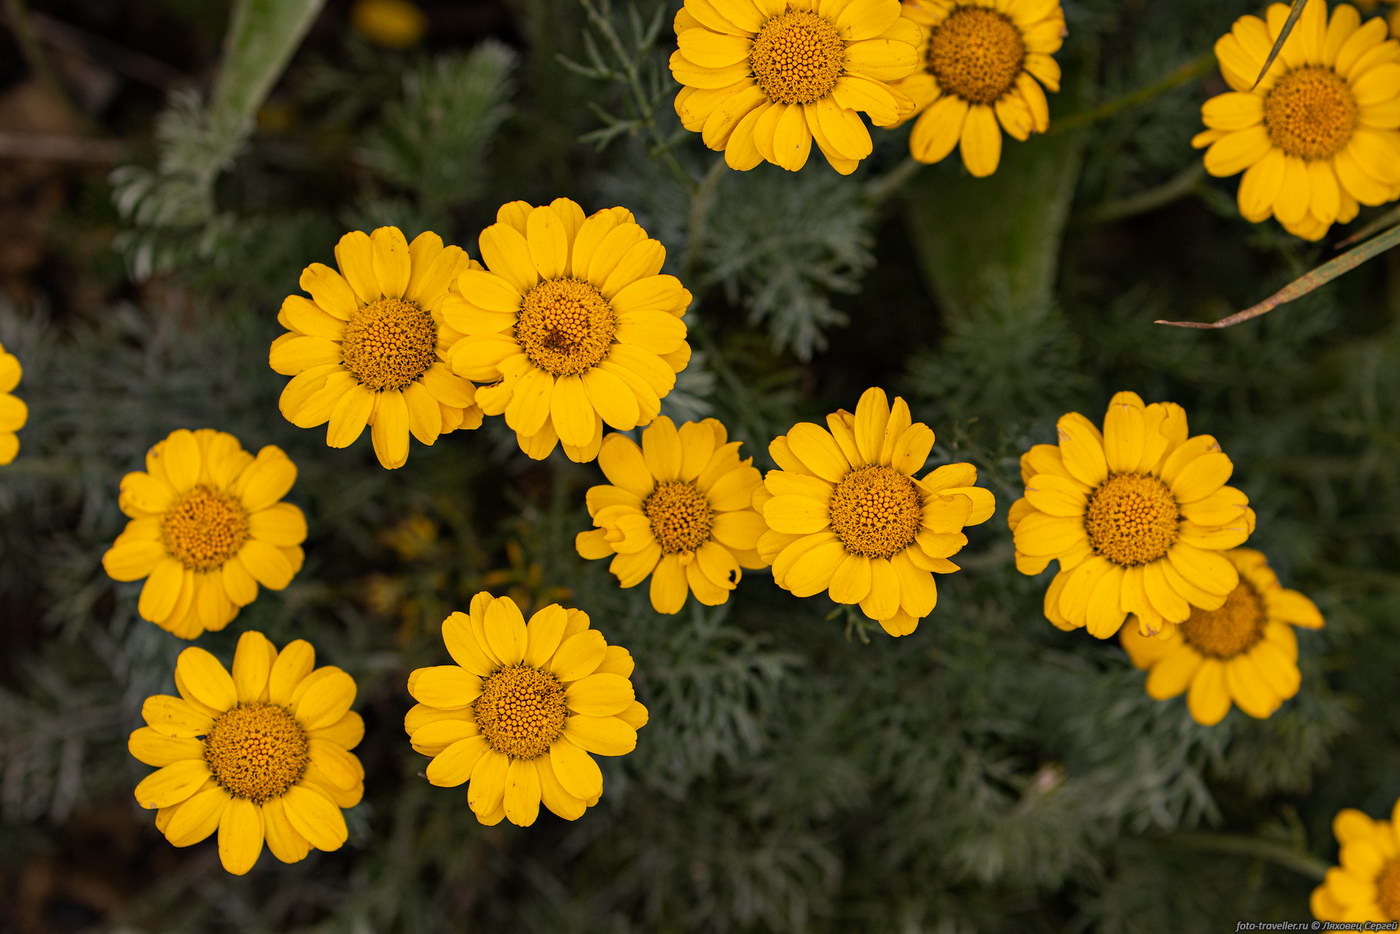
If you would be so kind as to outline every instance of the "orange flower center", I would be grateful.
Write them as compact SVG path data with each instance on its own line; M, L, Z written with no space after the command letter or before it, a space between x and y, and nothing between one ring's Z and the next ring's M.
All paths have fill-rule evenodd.
M542 281L526 294L517 317L515 336L526 356L535 366L556 376L574 375L589 369L606 359L614 340L618 325L617 314L595 286L582 280L567 277Z
M771 18L761 26L752 44L748 60L759 89L772 101L784 104L802 104L813 103L829 95L844 72L846 47L834 24L820 15L806 11L792 11Z
M1376 878L1377 903L1388 920L1400 920L1400 859L1390 859L1385 864Z
M994 10L978 6L960 6L933 28L928 49L928 67L941 89L974 104L992 104L1012 89L1023 68L1026 48L1020 29L1006 16Z
M1164 558L1179 536L1180 512L1178 502L1167 486L1154 475L1117 474L1111 476L1091 494L1085 518L1086 531L1091 545L1096 553L1121 566L1145 565Z
M237 554L250 535L249 514L237 496L201 483L176 499L160 518L161 540L168 554L190 570L205 572L215 570Z
M553 673L532 666L518 664L501 668L484 678L481 695L472 704L475 720L481 734L492 750L515 758L532 759L545 754L561 734L568 714L563 685Z
M924 496L912 479L890 466L870 465L852 470L837 485L829 503L831 529L849 552L873 558L890 558L912 546L921 527Z
M658 484L644 502L643 509L650 523L654 535L664 554L674 554L693 551L710 539L713 513L707 496L692 482L680 481L665 481Z
M343 366L365 387L376 392L402 390L421 378L437 360L438 329L432 315L416 303L390 298L386 298L356 309L343 332L341 348Z
M1349 143L1358 124L1359 108L1355 97L1346 81L1328 66L1308 66L1296 69L1280 78L1264 99L1264 124L1271 141L1286 154L1309 160L1326 159L1338 153Z
M1242 580L1218 610L1208 611L1193 606L1189 618L1180 624L1180 632L1185 642L1203 656L1220 659L1229 659L1244 653L1263 638L1266 617L1262 600L1254 587Z
M233 796L260 804L283 795L302 779L309 761L309 739L307 733L293 715L283 706L258 702L238 705L217 717L203 741L205 760L216 782Z

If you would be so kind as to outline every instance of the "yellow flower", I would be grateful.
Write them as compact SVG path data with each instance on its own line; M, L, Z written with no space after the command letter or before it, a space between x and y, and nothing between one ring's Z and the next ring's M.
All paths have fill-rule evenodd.
M11 394L20 381L22 369L18 359L4 350L4 345L0 343L0 465L8 464L16 457L19 446L17 433L27 421L28 409L23 401Z
M459 271L476 266L458 246L445 246L435 233L422 233L410 245L397 227L380 227L371 236L357 230L342 237L334 250L341 272L316 262L304 269L299 284L312 297L287 296L277 321L289 331L273 341L269 359L272 370L291 377L280 398L280 410L296 426L309 429L327 423L327 445L342 448L352 444L369 424L376 457L385 468L402 467L408 455L410 431L421 443L432 445L441 434L481 425L472 384L451 373L444 361L447 350L460 335L443 323L440 310Z
M472 600L469 614L455 612L442 623L443 640L455 664L417 669L410 674L407 690L419 702L404 717L413 749L432 758L425 775L434 786L455 787L469 781L468 802L481 824L494 825L504 817L520 827L534 823L541 803L558 816L573 821L599 800L604 786L600 769L588 753L618 757L635 749L637 730L647 722L647 709L635 700L630 678L635 663L626 649L608 645L583 611L552 604L535 613L527 624L513 599L480 592Z
M351 14L353 25L356 31L373 43L392 49L406 49L415 45L421 40L427 25L426 17L418 6L406 0L357 0Z
M910 101L889 84L912 73L917 66L918 29L901 18L898 0L687 0L673 21L679 48L670 58L671 73L682 86L674 106L686 129L699 133L710 150L723 151L729 167L747 171L763 160L795 172L807 162L813 140L835 170L848 175L872 150L872 139L859 114L866 113L877 126L891 126L909 113Z
M127 747L135 758L158 769L135 786L135 799L142 808L157 809L156 826L175 847L189 847L217 832L220 861L229 873L244 874L255 864L265 843L276 859L290 863L303 859L312 847L329 852L344 845L348 833L341 809L355 806L362 798L364 769L351 751L363 738L364 722L351 708L357 687L349 675L333 665L314 668L315 650L305 640L292 641L279 653L261 633L249 630L240 637L230 673L212 654L198 647L186 648L178 658L174 680L180 696L154 695L144 701L142 715L148 725L133 731Z
M587 504L596 529L577 534L576 548L587 559L613 558L609 568L625 589L635 586L651 575L650 598L657 613L678 613L691 592L703 605L722 605L740 580L741 570L767 566L754 549L766 525L750 503L762 480L751 459L739 460L739 442L728 443L726 428L715 419L683 423L678 430L670 418L662 416L643 432L641 447L620 433L608 436L599 454L599 464L612 485L593 486L587 493Z
M1297 665L1298 646L1293 627L1322 628L1323 618L1314 603L1299 592L1282 588L1262 553L1240 547L1224 554L1239 573L1240 581L1217 610L1192 609L1186 621L1167 627L1156 636L1143 636L1137 626L1125 626L1119 635L1134 665L1149 671L1145 689L1153 699L1166 700L1188 691L1188 708L1193 719L1206 726L1220 722L1233 703L1251 717L1267 718L1298 691L1301 677Z
M1338 812L1333 821L1333 831L1340 847L1339 866L1328 869L1323 883L1311 892L1310 908L1315 918L1324 921L1354 922L1400 920L1400 801L1396 802L1389 820L1373 820L1359 810L1349 808Z
M895 85L913 100L918 117L910 137L911 155L921 163L939 162L960 145L963 164L977 178L991 175L1000 163L1002 129L1017 140L1026 140L1032 132L1045 133L1049 124L1048 103L1042 86L1058 93L1061 71L1052 54L1060 49L1066 25L1059 0L905 0L904 16L921 27L919 51L922 69Z
M496 223L480 234L480 249L488 270L470 269L462 272L443 312L449 325L466 335L450 349L453 372L478 383L477 400L485 414L502 414L530 458L543 459L562 441L567 456L578 463L595 459L602 441L603 424L625 431L651 422L691 355L683 318L692 296L673 275L660 275L666 249L637 225L631 212L619 207L599 211L586 218L576 202L562 198L538 208L519 200L500 207Z
M772 565L775 583L802 598L826 591L836 603L855 605L892 635L907 635L933 610L938 596L932 573L953 573L959 567L948 559L968 542L961 529L984 522L996 509L992 492L975 486L976 469L967 463L947 464L916 480L932 448L935 434L925 423L913 423L905 400L897 396L891 408L883 389L870 388L861 397L855 415L843 409L827 417L828 431L813 423L800 423L772 442L768 450L780 469L769 471L753 500L768 526L756 545L760 556Z
M1120 392L1110 401L1103 433L1080 413L1065 414L1058 422L1059 445L1035 445L1020 460L1026 495L1012 506L1007 520L1014 533L1017 569L1034 576L1058 558L1061 567L1045 596L1045 616L1058 627L1067 630L1087 626L1091 635L1105 639L1117 632L1127 614L1136 614L1143 635L1155 635L1165 624L1186 621L1193 607L1218 611L1240 581L1234 565L1220 553L1243 543L1254 529L1255 517L1243 492L1225 485L1234 467L1212 435L1189 437L1185 410L1171 402L1145 406L1137 393Z
M175 431L148 451L145 470L123 476L119 506L131 520L102 559L104 570L118 582L146 579L137 605L140 616L183 638L192 639L207 630L221 630L257 596L259 584L275 591L285 588L302 566L307 524L300 508L281 501L296 480L296 467L279 447L266 446L253 458L232 435L208 429Z
M1385 20L1376 17L1363 25L1354 6L1337 4L1329 20L1324 0L1309 0L1274 65L1257 87L1251 88L1288 14L1289 6L1276 2L1267 10L1267 23L1252 15L1242 16L1215 47L1223 75L1233 91L1209 99L1201 110L1207 129L1193 139L1194 147L1206 147L1204 163L1208 173L1221 178L1244 172L1237 196L1242 217L1256 223L1273 216L1291 233L1309 240L1319 240L1334 222L1348 222L1358 214L1358 204L1379 205L1400 195L1400 41L1388 39Z

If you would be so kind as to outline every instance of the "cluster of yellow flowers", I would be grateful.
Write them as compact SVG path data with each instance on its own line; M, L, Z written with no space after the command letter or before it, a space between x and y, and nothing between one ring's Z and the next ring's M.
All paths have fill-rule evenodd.
M878 127L894 127L915 119L908 141L913 159L933 164L959 147L964 167L975 177L990 176L999 166L1003 132L1020 141L1049 129L1047 91L1058 92L1061 71L1054 57L1066 32L1060 0L709 0L686 0L674 23L678 47L669 65L681 88L674 105L682 123L735 169L748 170L765 161L794 171L806 164L813 142L836 171L848 175L874 148L861 114ZM1241 215L1255 223L1274 215L1290 233L1314 241L1334 223L1351 221L1362 205L1377 205L1400 198L1400 39L1400 7L1363 23L1357 8L1339 3L1329 17L1326 0L1310 0L1267 75L1259 74L1288 17L1289 5L1274 3L1265 18L1242 16L1215 47L1230 92L1211 98L1201 110L1207 129L1194 138L1210 174L1224 177L1244 172L1238 195Z
M860 113L878 127L894 127L918 116L910 138L911 155L920 162L938 162L960 145L964 165L975 177L993 174L1000 160L1002 130L1020 141L1049 127L1045 89L1058 91L1061 70L1051 55L1059 50L1066 28L1058 0L869 0L687 0L674 21L678 50L671 56L671 73L682 86L674 105L685 128L702 134L706 146L724 152L728 166L745 171L764 161L795 171L806 164L813 142L836 171L849 175L874 147Z
M345 234L334 250L339 269L313 262L282 305L268 363L288 380L279 402L284 417L303 429L325 425L328 446L349 447L366 431L383 467L403 467L410 448L501 415L528 457L596 461L607 480L585 494L593 528L577 534L578 555L608 563L623 589L647 582L656 612L726 603L745 569L771 568L775 583L800 598L825 593L897 636L910 634L938 602L934 575L954 573L967 529L992 517L996 501L967 462L924 471L935 437L902 400L874 387L820 424L802 421L768 443L775 469L762 476L717 419L676 424L660 410L691 355L684 318L693 296L664 266L666 250L621 206L592 213L562 197L546 205L508 202L478 238L479 262L431 232L409 241L395 226ZM1241 547L1256 527L1246 494L1228 484L1234 465L1211 435L1190 435L1183 409L1119 392L1100 427L1076 412L1058 420L1058 443L1035 445L1021 457L1025 494L1008 511L1018 571L1033 576L1060 562L1045 594L1044 615L1058 628L1119 637L1156 700L1185 694L1192 718L1214 725L1235 705L1252 717L1268 717L1300 688L1295 629L1324 625L1312 601L1281 586L1260 553ZM677 113L735 168L803 166L814 142L836 171L849 174L873 147L861 113L882 127L917 118L909 139L914 159L937 162L959 146L969 172L985 177L998 167L1002 130L1020 140L1049 126L1044 89L1057 90L1064 16L1055 0L688 0L676 18ZM173 671L177 695L148 697L129 751L156 769L134 791L173 846L191 846L215 833L225 869L248 872L264 847L287 863L346 842L344 814L363 794L355 681L299 639L278 650L260 632L244 632L229 669L203 648L185 648ZM549 604L528 619L513 599L482 592L441 624L450 663L412 671L404 727L434 786L468 786L467 802L481 823L533 824L541 806L571 821L600 799L604 778L592 756L630 753L649 714L633 693L631 654L608 643L583 611ZM1273 215L1299 236L1315 238L1359 208L1400 197L1400 48L1383 21L1310 0L1275 69L1253 85L1287 9L1241 18L1216 47L1231 92L1206 103L1205 166L1217 176L1244 171L1239 207L1252 221ZM301 569L307 520L287 501L298 470L276 446L249 453L231 434L205 429L170 433L122 483L119 504L130 520L101 561L116 581L144 581L136 607L142 617L187 640L226 627L262 588L284 589ZM1347 811L1336 819L1343 865L1313 897L1319 917L1400 916L1400 850L1390 825ZM20 365L0 347L0 464L13 458L27 410L12 395Z

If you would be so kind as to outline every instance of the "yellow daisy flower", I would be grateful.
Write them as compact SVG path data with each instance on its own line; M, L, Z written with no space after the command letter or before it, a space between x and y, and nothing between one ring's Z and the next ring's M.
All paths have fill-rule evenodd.
M577 534L576 547L582 557L594 560L612 557L610 569L625 589L635 586L651 575L650 598L657 613L678 613L691 593L705 606L724 604L741 578L741 568L753 569L767 566L754 550L759 536L767 527L750 502L762 481L750 458L739 460L740 442L728 443L726 428L715 419L684 423L678 429L669 417L656 419L642 434L641 447L623 435L611 434L604 442L597 460L612 485L596 485L587 492L587 506L597 528Z
M535 823L541 803L561 818L574 821L601 798L603 775L589 753L618 757L635 749L636 731L648 721L647 709L635 700L630 678L635 663L626 649L608 645L583 611L550 604L533 615L527 624L513 599L480 592L472 600L469 614L455 612L442 623L443 641L456 664L416 669L409 677L408 690L418 702L404 718L413 749L432 758L425 773L431 784L453 788L469 781L467 801L480 822L491 826L506 818L520 827Z
M410 48L420 42L427 27L427 18L420 8L408 0L357 0L351 12L351 18L354 29L371 42L384 47L397 50Z
M0 343L0 466L12 462L18 453L19 444L17 434L27 421L28 411L26 404L11 393L20 381L22 373L21 365L15 356L5 351L4 345Z
M701 133L705 146L724 153L728 166L745 171L765 161L795 172L806 164L813 141L837 172L848 175L872 150L872 139L859 114L865 112L876 126L890 126L909 114L910 101L890 85L917 68L918 29L902 18L898 0L687 0L673 21L679 47L670 60L671 73L682 86L674 105L685 129Z
M304 859L312 847L331 852L346 843L347 829L341 809L356 806L363 794L364 769L350 750L363 738L364 722L351 708L357 687L349 675L335 666L314 667L314 648L302 639L291 642L280 652L258 631L241 635L230 673L211 653L193 646L180 653L174 679L180 696L156 695L146 698L141 711L147 725L132 732L127 747L137 760L158 768L135 787L135 799L142 808L157 809L155 824L173 846L186 848L217 832L219 857L227 872L243 875L255 864L265 843L276 859L289 863Z
M802 598L826 591L836 603L855 605L893 636L907 635L933 610L938 596L932 573L952 573L960 568L948 559L968 542L962 528L985 522L996 508L992 492L975 486L976 469L967 463L946 464L915 480L934 444L934 433L925 423L913 423L907 403L896 396L892 408L883 389L871 388L862 395L854 415L843 409L827 417L827 430L813 423L800 423L772 442L768 450L779 468L768 472L753 501L768 526L757 542L758 555L772 565L775 583Z
M1059 445L1035 445L1020 460L1026 495L1012 506L1007 519L1014 534L1017 569L1030 576L1042 572L1053 559L1061 565L1046 594L1045 616L1060 629L1085 628L1098 639L1116 634L1128 613L1137 615L1143 635L1154 635L1167 624L1186 621L1193 607L1218 611L1240 581L1234 565L1220 553L1243 543L1254 529L1255 517L1243 492L1225 485L1234 467L1212 435L1189 436L1185 411L1173 402L1144 405L1137 393L1119 392L1111 400L1102 432L1080 413L1068 413L1058 421Z
M913 100L918 117L910 137L910 151L917 162L937 163L959 146L965 168L975 177L991 176L1000 162L1002 129L1015 139L1025 141L1032 132L1045 133L1049 124L1048 104L1043 87L1058 93L1061 71L1053 55L1061 48L1066 23L1059 0L905 0L903 16L920 27L920 71L894 85Z
M1137 626L1124 626L1119 636L1134 666L1149 671L1145 689L1152 698L1163 701L1189 691L1187 700L1191 718L1204 725L1213 725L1223 718L1233 703L1251 717L1266 718L1297 693L1301 678L1297 665L1298 646L1293 627L1322 628L1323 618L1314 603L1301 593L1283 588L1262 553L1240 547L1223 554L1239 572L1239 582L1218 609L1207 611L1194 606L1186 620L1153 636L1143 636Z
M207 630L221 630L257 596L259 584L275 591L285 588L302 566L307 524L300 508L281 501L296 480L297 468L279 447L266 446L254 457L230 434L207 429L192 431L181 429L152 447L146 456L146 470L129 473L121 480L120 508L131 520L102 558L103 567L114 580L127 582L146 578L137 606L140 616L183 638L192 639Z
M1256 223L1273 216L1291 233L1309 240L1319 240L1333 223L1353 220L1360 204L1378 205L1400 196L1400 41L1388 39L1386 22L1379 17L1363 24L1355 7L1339 3L1328 18L1325 0L1309 0L1270 72L1251 89L1288 15L1289 6L1277 2L1267 9L1267 21L1246 14L1215 45L1222 72L1232 91L1210 98L1201 110L1207 128L1192 140L1193 147L1208 147L1203 160L1208 173L1221 178L1244 172L1237 196L1242 217Z
M1338 812L1333 821L1333 831L1340 848L1339 865L1328 869L1323 883L1311 892L1310 907L1315 918L1322 921L1353 922L1379 922L1400 920L1400 801L1396 802L1389 820L1373 820L1361 811L1349 808Z
M461 428L474 429L482 423L471 383L453 374L444 361L447 350L461 335L442 322L442 306L459 272L478 266L457 246L445 246L438 235L426 231L409 244L398 227L380 227L371 236L357 230L342 237L334 250L341 272L316 262L304 269L299 284L312 297L287 296L277 321L289 330L273 342L268 361L275 372L292 377L279 399L283 416L301 428L327 424L327 445L346 448L370 425L375 454L386 469L403 466L408 455L410 433L422 443L432 445L439 436Z
M455 292L444 305L444 319L465 336L452 345L450 359L454 373L480 384L476 398L485 414L502 414L529 458L544 459L561 441L569 459L585 463L597 457L605 424L622 431L650 423L691 357L684 317L692 296L673 275L661 275L666 249L643 230L625 208L616 207L585 216L576 202L562 198L539 208L518 200L500 207L496 223L480 234L480 249L487 268L462 271Z

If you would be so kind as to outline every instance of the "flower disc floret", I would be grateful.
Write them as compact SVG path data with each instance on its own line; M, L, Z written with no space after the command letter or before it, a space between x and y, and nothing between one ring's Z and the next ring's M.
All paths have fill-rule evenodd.
M492 750L513 757L531 759L546 753L561 735L567 714L563 685L553 673L525 665L513 665L500 668L482 680L481 695L473 703L473 713L483 738Z
M160 538L168 553L187 568L198 571L216 570L236 555L250 536L249 512L239 498L225 491L201 484L178 497L160 518Z
M1359 108L1354 94L1345 80L1330 68L1311 66L1297 69L1280 78L1264 99L1264 125L1272 142L1286 154L1309 160L1329 158L1342 150L1351 139L1359 118Z
M1218 610L1210 611L1194 608L1188 619L1179 625L1179 631L1186 644L1203 656L1220 659L1228 659L1244 653L1255 646L1263 636L1267 618L1264 605L1259 595L1248 581L1242 579L1239 585L1228 595L1224 604Z
M849 552L873 558L890 558L914 544L922 522L924 497L913 479L888 466L872 465L851 470L835 487L829 506L831 529Z
M810 11L796 10L772 17L758 30L749 52L748 61L758 87L770 100L783 104L805 104L814 103L830 94L844 70L846 45L832 21Z
M387 297L355 310L345 327L341 344L341 355L344 366L360 384L375 392L390 390L402 391L424 376L437 359L438 327L431 314L415 303Z
M696 550L710 538L713 513L706 495L692 482L676 480L659 483L643 503L643 511L651 524L652 532L661 548L663 554L676 554Z
M570 277L541 282L524 295L515 329L515 336L530 362L557 377L579 374L597 365L606 358L616 336L618 324L617 315L595 286L585 281Z
M949 559L967 543L963 528L983 522L995 511L992 493L975 485L977 471L968 463L949 464L917 478L932 448L935 435L927 425L913 422L907 403L897 396L892 407L883 389L872 388L863 393L854 414L842 409L828 416L826 430L813 423L800 423L772 442L768 451L780 468L769 472L752 500L767 526L756 544L760 558L772 564L775 583L802 598L825 592L837 603L856 606L891 635L908 635L937 605L936 573L953 573L960 568Z
M1142 566L1162 559L1179 538L1180 508L1170 489L1159 478L1149 475L1120 474L1112 476L1090 495L1085 515L1085 524L1090 544L1096 553L1121 566Z
M1026 46L1022 33L1007 15L995 9L976 6L959 6L933 30L927 53L929 70L944 90L974 104L993 104L1013 89L1016 79L1023 70Z
M290 710L279 705L254 702L239 705L216 717L203 741L205 760L216 783L234 797L247 799L259 804L281 796L304 776L309 759L309 737Z

